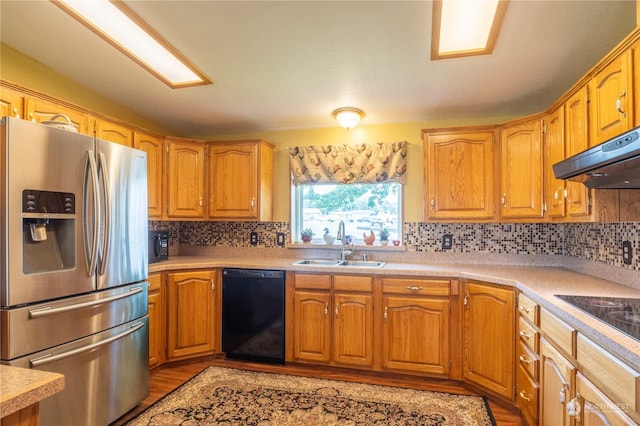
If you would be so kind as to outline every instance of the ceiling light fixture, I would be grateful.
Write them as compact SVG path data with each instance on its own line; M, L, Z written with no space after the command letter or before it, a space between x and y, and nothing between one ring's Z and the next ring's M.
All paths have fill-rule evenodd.
M82 0L50 0L57 6L115 47L172 88L180 88L200 85L211 84L210 80L192 64L176 49L163 38L120 0L94 0L90 1Z
M508 0L433 0L431 60L468 56L490 54L494 49L499 30L507 8Z
M348 130L355 127L359 122L365 115L363 111L357 108L351 107L343 107L333 111L332 115L340 125Z

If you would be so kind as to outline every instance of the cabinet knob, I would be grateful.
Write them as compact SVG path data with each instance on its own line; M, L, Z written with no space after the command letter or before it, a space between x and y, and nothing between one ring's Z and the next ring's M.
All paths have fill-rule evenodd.
M432 210L436 209L435 208L435 199L433 195L430 200L430 205Z
M255 197L252 197L251 200L250 204L251 208L251 209L255 209Z
M384 309L383 317L386 321L388 317L388 308L386 305L384 308Z
M463 300L463 305L466 307L468 307L468 303L469 293L465 293L465 296Z
M532 360L526 359L522 354L521 356L520 354L519 359L520 362L528 365L529 364L533 361Z
M569 416L574 417L575 417L579 420L579 416L581 409L579 399L580 395L576 393L576 397L569 401L566 406L566 412Z
M327 316L328 314L328 303L325 303L324 311L324 315Z
M531 338L532 336L531 334L527 334L524 330L521 330L519 333L520 336L527 339Z
M520 391L519 395L521 399L522 399L528 402L531 401L531 397L527 396L527 395L524 391Z
M506 210L507 206L506 203L507 195L508 194L504 193L503 194L501 198L501 203L504 209L505 208Z
M336 303L335 308L335 317L338 318L339 314L339 305L340 304Z

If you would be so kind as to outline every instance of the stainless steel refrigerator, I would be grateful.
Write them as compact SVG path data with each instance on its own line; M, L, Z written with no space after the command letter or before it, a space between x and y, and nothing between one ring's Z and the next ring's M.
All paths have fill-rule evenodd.
M149 391L148 354L147 276L148 272L146 152L17 118L5 117L0 120L0 163L2 170L0 185L0 344L0 362L13 366L57 372L65 374L65 390L40 403L41 424L46 425L108 425L147 397Z

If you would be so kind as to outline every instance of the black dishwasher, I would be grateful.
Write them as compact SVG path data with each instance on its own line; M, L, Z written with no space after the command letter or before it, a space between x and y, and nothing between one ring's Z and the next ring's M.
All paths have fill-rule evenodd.
M242 269L224 268L223 272L222 289L222 349L228 358L284 364L285 338L284 306L285 292L285 271Z

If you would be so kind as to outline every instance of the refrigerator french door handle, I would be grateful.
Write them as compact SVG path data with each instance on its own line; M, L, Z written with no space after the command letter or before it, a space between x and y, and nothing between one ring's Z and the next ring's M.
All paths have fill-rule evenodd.
M98 185L98 179L97 168L93 151L89 150L87 153L87 157L85 166L83 196L84 201L83 208L83 229L84 227L83 237L85 253L85 260L88 276L93 275L97 264L99 225L98 224L98 200L96 192ZM90 189L92 193L92 224L89 223L89 193ZM89 241L88 235L92 235L91 241Z
M103 234L101 241L101 260L98 273L100 275L104 275L108 263L111 229L111 211L109 193L109 178L107 172L107 168L106 159L104 153L100 152L98 155L98 166L99 172L102 176L101 197L104 222Z
M113 342L137 331L145 325L141 322L138 322L131 325L131 328L121 333L95 343L72 350L55 355L48 354L42 357L29 360L30 368L34 368L82 353L90 351Z
M135 287L128 292L115 295L96 300L63 306L56 308L49 306L28 311L29 318L33 319L50 315L81 309L87 307L91 307L114 301L132 296L143 291L143 287Z

